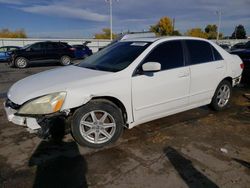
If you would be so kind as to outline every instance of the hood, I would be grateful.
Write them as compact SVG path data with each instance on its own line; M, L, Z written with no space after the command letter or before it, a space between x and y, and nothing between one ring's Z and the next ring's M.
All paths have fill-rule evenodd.
M15 83L10 89L7 96L13 102L20 105L29 100L37 97L56 92L66 91L74 85L80 82L89 81L93 79L107 74L111 74L111 72L107 72L88 69L76 66L67 66L69 67L58 68L42 72L25 78Z

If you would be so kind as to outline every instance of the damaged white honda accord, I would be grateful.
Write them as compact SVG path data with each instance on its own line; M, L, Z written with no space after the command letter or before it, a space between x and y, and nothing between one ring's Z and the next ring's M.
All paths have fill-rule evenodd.
M81 62L80 64L51 70L39 73L23 79L14 84L9 90L5 104L5 110L9 121L24 126L43 137L49 137L52 125L50 120L57 117L64 118L70 122L69 130L76 141L81 145L95 148L102 147L116 141L123 132L124 127L131 128L139 124L180 112L208 104L215 110L223 110L228 106L232 92L232 87L240 83L243 64L239 57L228 53L211 41L189 37L170 37L168 38L141 38L117 42L107 47Z

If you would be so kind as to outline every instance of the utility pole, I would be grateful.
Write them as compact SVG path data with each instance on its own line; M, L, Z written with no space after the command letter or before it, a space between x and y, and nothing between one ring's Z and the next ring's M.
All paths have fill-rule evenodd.
M222 14L220 10L218 10L219 11L216 11L217 16L218 14L218 22L217 35L217 42L219 39L220 30L221 24L221 14Z
M173 33L175 30L175 16L173 19Z
M113 0L107 0L105 1L109 3L109 7L110 19L110 39L112 42L113 38L113 34L112 36L113 32ZM119 0L115 0L117 1Z

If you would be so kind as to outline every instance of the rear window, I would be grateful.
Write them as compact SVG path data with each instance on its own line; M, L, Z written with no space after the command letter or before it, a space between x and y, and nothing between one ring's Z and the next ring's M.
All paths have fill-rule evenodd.
M192 65L214 61L213 54L211 46L208 42L204 41L196 40L187 40L185 41L188 49L189 55L189 63Z
M213 52L215 62L216 61L223 60L223 59L219 52L212 46L211 45Z
M70 48L72 47L68 44L63 42L60 42L56 44L60 47L58 48L63 48L68 47L66 48Z

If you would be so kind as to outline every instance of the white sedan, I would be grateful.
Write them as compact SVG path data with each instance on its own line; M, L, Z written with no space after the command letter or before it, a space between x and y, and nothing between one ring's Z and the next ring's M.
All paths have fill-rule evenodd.
M45 137L49 136L52 125L50 120L56 117L61 117L71 122L70 131L77 142L81 145L97 148L104 146L117 140L125 127L129 129L139 124L201 106L209 104L215 110L223 110L228 106L232 91L232 87L240 83L243 64L238 56L231 55L213 42L199 38L185 37L167 37L165 38L145 38L120 41L104 49L84 60L80 64L46 71L26 78L15 83L9 90L5 104L5 108L9 121L27 127L34 132L38 132L40 136Z

